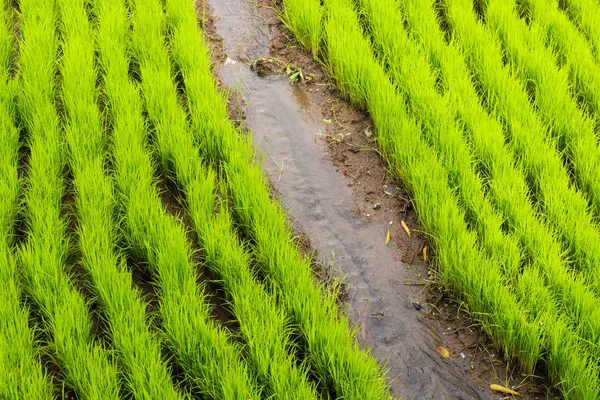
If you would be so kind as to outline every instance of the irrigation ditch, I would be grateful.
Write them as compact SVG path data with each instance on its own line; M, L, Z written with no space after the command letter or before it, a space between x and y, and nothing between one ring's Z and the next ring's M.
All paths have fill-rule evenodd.
M444 293L436 282L435 256L425 236L420 232L417 216L401 184L391 177L373 139L373 126L368 116L345 101L318 63L296 43L276 15L280 5L267 0L199 0L197 7L212 48L214 68L223 90L229 91L229 110L231 118L252 133L254 145L264 154L264 167L270 178L273 193L284 205L305 251L314 253L319 275L324 279L342 279L344 283L344 309L355 326L361 347L371 348L372 353L388 370L387 377L395 395L410 399L452 398L471 399L503 399L507 395L490 392L489 385L495 383L516 389L526 398L555 398L543 379L523 376L516 368L501 359L489 340L455 302Z

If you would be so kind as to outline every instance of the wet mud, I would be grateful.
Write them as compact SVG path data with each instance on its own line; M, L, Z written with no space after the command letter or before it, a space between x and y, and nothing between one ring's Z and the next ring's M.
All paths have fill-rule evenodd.
M232 88L236 95L230 96L231 116L252 132L254 144L264 155L264 165L277 196L281 199L297 229L308 237L318 259L328 270L328 275L343 279L348 290L345 310L357 328L359 342L385 365L394 396L410 399L499 399L508 397L489 391L489 384L496 383L516 389L527 398L546 398L548 392L542 381L522 376L499 358L487 338L452 300L448 299L435 282L435 257L419 227L417 217L402 186L389 175L384 161L376 149L372 124L368 117L345 102L317 63L299 47L277 18L274 4L258 0L209 0L198 4L212 45L216 74L224 88ZM441 357L447 349L450 357Z

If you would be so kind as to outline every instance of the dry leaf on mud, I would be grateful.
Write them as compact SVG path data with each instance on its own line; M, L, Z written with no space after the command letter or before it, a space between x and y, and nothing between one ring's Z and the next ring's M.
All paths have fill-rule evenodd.
M502 386L495 384L491 384L490 387L491 390L506 394L522 397L518 392L512 390Z
M407 234L410 239L411 236L411 232L409 228L403 219L402 221L401 219L401 225Z
M450 353L449 349L441 345L437 345L439 346L436 346L436 350L442 357L447 359L450 357Z
M423 255L423 259L426 263L428 260L428 253L427 255L428 248L429 247L425 246L424 245L422 253Z
M391 234L389 228L387 231L385 242L386 245L390 242L391 238Z

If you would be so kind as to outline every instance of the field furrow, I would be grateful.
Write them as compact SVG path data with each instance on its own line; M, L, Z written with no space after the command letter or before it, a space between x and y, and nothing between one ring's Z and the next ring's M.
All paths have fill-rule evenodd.
M20 142L19 133L14 123L14 108L15 87L9 77L9 71L12 54L12 12L7 2L1 2L0 7L0 194L0 282L4 282L0 293L0 374L3 378L0 383L0 397L4 398L37 399L44 400L52 398L53 389L49 379L41 368L39 342L35 341L34 334L28 325L29 313L22 306L23 287L14 252L15 225L20 206L20 193L21 185L18 174L18 165Z
M91 278L91 287L103 311L125 380L132 395L139 399L146 398L176 399L180 397L174 389L167 366L162 359L160 343L146 320L146 308L133 286L131 274L126 270L125 262L117 253L113 183L105 174L104 168L107 159L106 142L101 127L99 112L97 106L98 98L96 86L98 77L94 63L95 37L87 18L84 0L58 0L63 34L63 54L61 67L64 104L67 117L65 133L69 151L69 163L73 176L80 248L83 266Z
M265 390L265 396L273 396L277 398L304 399L316 398L316 393L307 380L306 372L296 367L296 360L287 352L291 349L290 332L284 313L276 307L275 300L256 280L249 268L249 260L243 249L238 243L232 230L229 214L225 208L215 206L215 174L203 165L197 148L189 132L186 113L178 102L176 88L171 76L171 66L163 38L166 20L170 21L171 50L175 57L191 47L201 47L201 38L198 31L195 12L188 2L168 1L166 19L157 16L159 12L148 13L156 17L146 22L145 40L136 43L136 50L139 55L142 84L149 119L155 131L157 148L165 170L173 172L187 201L189 212L208 266L218 275L229 299L231 310L237 319L249 362ZM160 10L159 1L145 1L146 6L155 10Z
M209 307L201 288L197 286L197 276L185 229L163 209L153 177L153 168L148 150L146 128L142 115L142 102L139 92L128 74L130 61L127 57L127 38L129 27L125 9L120 0L96 0L97 8L103 10L98 37L100 52L100 63L103 68L105 91L110 109L113 131L113 151L116 185L119 191L125 235L133 251L147 261L156 283L165 342L195 390L199 391L207 398L223 399L258 398L258 393L245 365L241 361L237 347L229 342L226 333L211 320ZM143 2L134 3L134 41L146 40L147 18L154 18Z
M22 90L19 99L19 110L26 124L30 154L25 198L28 234L27 241L20 253L25 275L27 292L37 305L45 325L45 331L67 386L72 388L83 398L109 399L118 398L119 384L116 367L110 359L108 352L95 343L90 316L85 299L74 286L66 262L69 246L65 219L62 213L65 184L64 169L65 165L64 142L55 105L55 76L58 39L55 33L55 1L42 2L25 0L20 2L22 39L19 68Z

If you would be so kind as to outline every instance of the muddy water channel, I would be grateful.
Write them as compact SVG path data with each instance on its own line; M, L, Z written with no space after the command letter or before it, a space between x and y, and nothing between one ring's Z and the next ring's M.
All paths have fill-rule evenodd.
M257 5L257 0L209 0L217 33L222 39L223 62L217 70L221 83L238 91L247 127L253 132L254 143L265 155L265 167L291 218L308 237L321 262L331 267L332 273L344 279L348 288L347 313L358 329L358 336L362 346L371 348L374 355L387 366L389 380L395 396L411 399L461 399L496 398L488 389L489 383L505 383L493 371L506 369L491 353L481 357L479 334L468 327L469 323L455 318L451 321L438 317L443 304L429 305L434 297L422 284L427 277L427 266L422 258L423 239L415 232L410 239L400 226L402 217L418 230L414 215L393 183L386 178L385 167L377 154L365 145L364 135L369 136L368 121L347 111L344 121L328 119L325 110L335 110L343 101L326 98L327 86L316 81L306 84L291 84L289 76L257 74L250 66L253 60L269 58L271 65L279 65L277 50L286 47L285 42L273 47L273 41L283 42L280 24L274 18L274 11ZM338 145L352 132L363 140L342 148ZM450 349L450 359L443 358L436 350L437 345ZM388 228L391 233L391 243L385 244ZM332 142L338 150L332 150Z

